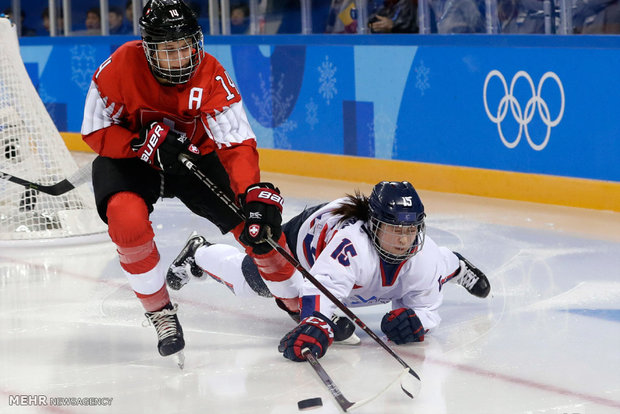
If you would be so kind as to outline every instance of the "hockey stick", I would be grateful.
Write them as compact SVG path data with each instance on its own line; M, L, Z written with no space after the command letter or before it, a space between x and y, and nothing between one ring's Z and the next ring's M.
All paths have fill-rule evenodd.
M390 383L376 395L357 402L352 402L345 398L344 396L337 386L323 368L317 359L308 348L304 348L302 355L306 357L307 360L339 405L343 412L347 412L360 407L377 398L404 376L408 374L408 369L405 368L402 372L400 376Z
M89 163L79 169L71 176L53 185L44 185L35 183L12 175L4 172L0 171L0 179L4 179L9 181L40 192L51 195L56 196L64 194L72 190L78 186L90 180L91 176L92 165Z
M399 375L401 388L405 394L412 398L418 394L421 386L421 382L420 378L414 370L404 361L382 340L369 328L346 306L305 269L299 262L273 239L268 238L267 243L279 253L286 260L291 264L320 291L361 328L365 332L380 345L405 368L406 372L411 375ZM184 165L189 170L222 201L236 214L245 222L245 217L240 207L233 203L230 199L224 192L196 167L196 165L184 154L180 154L179 159Z

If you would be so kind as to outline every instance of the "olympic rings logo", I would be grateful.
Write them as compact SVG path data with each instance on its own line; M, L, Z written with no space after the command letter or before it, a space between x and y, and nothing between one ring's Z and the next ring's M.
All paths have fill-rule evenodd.
M550 138L551 128L559 124L563 116L565 105L565 96L562 82L554 72L546 72L540 80L536 90L531 75L524 71L517 72L512 79L509 90L503 74L497 70L492 70L486 77L484 84L483 97L486 114L493 123L497 124L499 135L505 146L511 149L517 146L521 139L524 131L527 140L532 149L539 151L546 147ZM558 114L552 121L548 105L541 97L542 87L547 79L553 79L559 89L561 100L561 106ZM488 106L487 93L488 84L496 76L503 85L504 95L498 105L496 115L492 114ZM533 142L528 129L528 125L532 120L536 111L547 128L546 136L540 144ZM521 78L525 79L529 84L532 96L527 102L524 110L513 94L516 82ZM501 125L507 115L509 106L513 117L519 126L518 135L512 142L508 141L503 133Z

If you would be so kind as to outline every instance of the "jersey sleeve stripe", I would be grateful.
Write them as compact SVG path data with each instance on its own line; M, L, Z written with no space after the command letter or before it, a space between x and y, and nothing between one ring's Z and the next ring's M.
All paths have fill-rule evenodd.
M116 103L111 103L110 105L106 105L106 101L102 99L95 83L92 81L86 99L83 122L81 130L82 135L87 135L93 132L117 123L123 111L123 106L121 105L115 113Z
M217 144L228 146L234 143L240 143L248 139L255 139L255 136L250 125L242 105L241 100L226 108L221 112L216 112L215 116L207 115L207 121L210 135Z

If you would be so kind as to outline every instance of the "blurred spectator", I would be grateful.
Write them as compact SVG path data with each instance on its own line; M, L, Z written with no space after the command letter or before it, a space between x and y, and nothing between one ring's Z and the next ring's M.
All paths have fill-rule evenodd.
M101 35L101 22L100 11L98 7L94 7L87 10L86 15L85 22L86 30L81 30L73 31L69 34L78 36L91 35Z
M368 27L372 33L418 33L417 16L417 4L414 4L413 0L384 0L382 5L373 13L369 16L368 23Z
M57 35L62 35L64 31L64 21L62 11L62 9L58 9L56 13L56 25ZM46 7L43 11L41 17L43 26L48 35L50 32L50 24L49 11L49 7Z
M86 14L85 25L87 34L101 34L101 18L100 11L98 7L93 7L88 10Z
M302 32L301 0L281 0L273 2L273 7L270 13L277 21L277 16L281 16L280 23L277 29L277 34L298 34ZM331 0L311 0L312 7L310 12L311 16L312 24L310 29L312 33L324 33L328 15L330 8Z
M545 29L543 1L539 0L498 0L497 11L498 9L498 17L500 24L500 30L502 33L545 34Z
M132 25L133 25L133 7L132 0L128 0L126 4L125 11L125 15L128 22Z
M20 36L35 36L37 32L33 29L25 26L24 23L25 17L25 13L23 9L21 9L21 19L20 17L21 32ZM7 16L6 17L15 22L15 20L11 8L6 8L3 13Z
M445 34L450 33L485 33L484 19L476 1L474 0L429 0L432 13L435 17L437 32Z
M231 34L245 34L248 32L249 24L249 8L247 4L235 4L231 7L230 18L231 30Z
M354 0L332 0L327 20L325 33L357 33L357 10Z
M132 31L127 23L124 19L122 10L118 7L114 6L109 6L109 31L111 35L120 34L127 34Z
M616 34L620 33L620 1L616 0L577 0L574 4L573 25L574 23L575 33L588 34Z

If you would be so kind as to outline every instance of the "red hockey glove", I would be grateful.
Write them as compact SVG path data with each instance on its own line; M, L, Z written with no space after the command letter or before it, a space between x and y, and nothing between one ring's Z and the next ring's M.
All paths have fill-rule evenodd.
M412 309L404 308L400 308L391 311L384 315L381 324L381 329L386 335L388 339L399 345L412 342L423 342L425 331L420 320Z
M174 173L180 173L186 171L178 159L178 154L184 153L191 157L195 157L200 154L198 148L192 144L185 134L181 134L172 130L166 125L160 122L153 122L142 128L137 138L133 139L130 143L131 148L137 153L139 158L150 165L157 170Z
M283 200L278 189L273 184L261 182L248 187L244 195L240 197L241 204L246 218L245 222L245 226L239 238L241 242L248 246L252 247L253 252L258 255L265 254L272 250L266 240L271 234L272 239L277 242L281 235L282 231L281 227L282 219Z
M309 316L302 320L300 324L282 338L278 348L279 352L282 352L284 357L293 361L298 362L304 361L305 357L301 353L306 347L318 358L322 357L326 352L329 345L331 345L334 339L334 327L333 322L319 312L315 311L312 316Z

